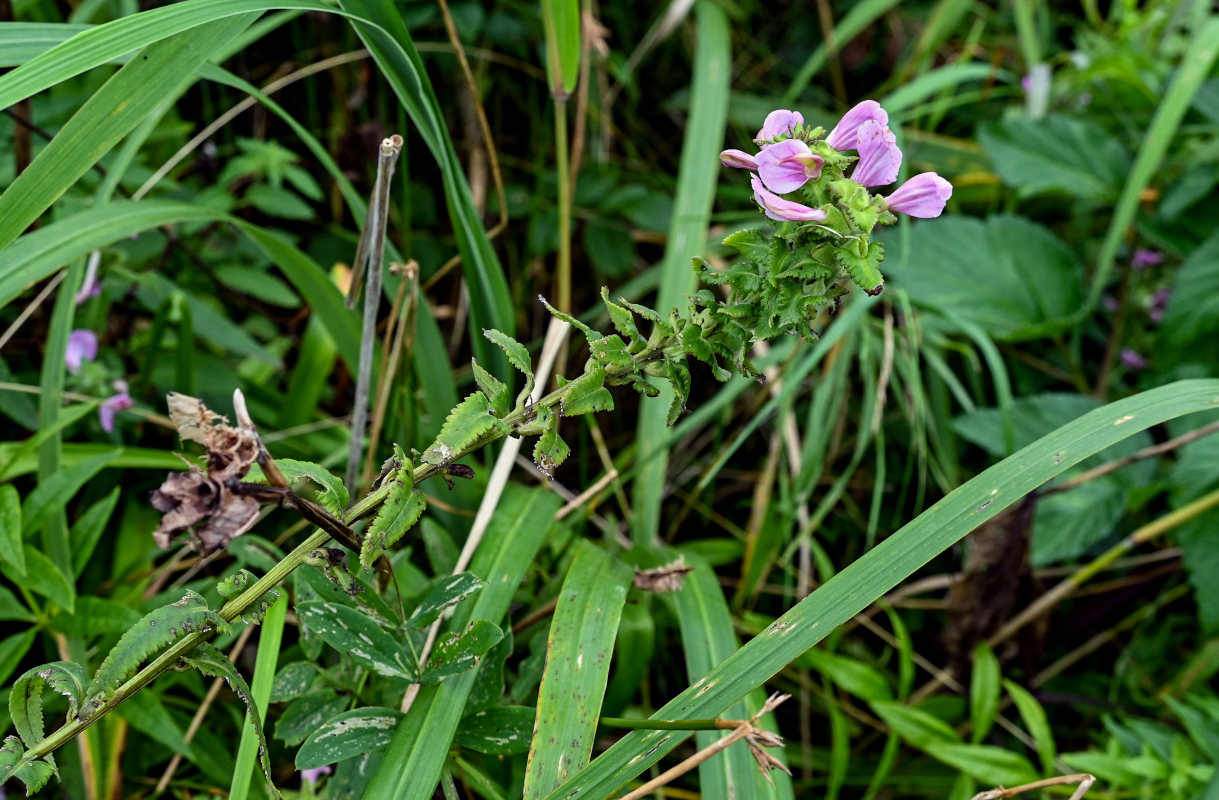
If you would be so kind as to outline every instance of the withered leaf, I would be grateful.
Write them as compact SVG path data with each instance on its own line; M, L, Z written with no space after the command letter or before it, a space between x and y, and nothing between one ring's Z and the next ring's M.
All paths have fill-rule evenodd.
M682 588L686 575L694 569L684 564L684 558L680 557L669 565L647 570L636 570L632 585L642 590L657 593L673 592Z

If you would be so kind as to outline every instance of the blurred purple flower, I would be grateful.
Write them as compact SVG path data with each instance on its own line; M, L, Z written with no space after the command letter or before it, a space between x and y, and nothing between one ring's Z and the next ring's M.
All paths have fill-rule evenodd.
M768 114L761 129L755 138L755 142L765 149L773 139L792 135L797 127L803 126L803 118L800 113L788 110L775 110Z
M720 153L720 161L723 166L741 169L746 169L754 171L758 170L758 163L755 157L743 151L734 149L726 149Z
M113 432L116 417L118 412L132 407L134 403L128 393L128 385L124 380L114 381L114 387L118 393L103 401L98 410L101 426L107 432Z
M330 765L325 765L320 767L302 770L300 771L301 777L303 783L316 784L322 776L331 775L334 768Z
M756 161L758 173L765 186L775 192L782 194L797 190L809 180L820 176L824 160L819 156L812 153L808 145L803 141L793 139L780 142L764 149L758 155Z
M825 139L825 142L838 151L843 151L857 149L858 133L861 125L868 121L875 121L882 127L886 126L888 121L888 114L875 100L865 100L855 106L847 112Z
M1163 254L1156 250L1143 248L1139 248L1134 251L1131 261L1131 265L1134 270L1142 270L1152 266L1156 266L1163 262L1164 258Z
M922 173L909 179L885 199L891 211L906 214L913 217L926 218L938 217L942 212L947 201L952 195L953 187L948 181L934 173Z
M98 341L96 335L91 331L84 329L77 329L70 332L65 352L65 363L68 371L74 374L78 373L83 362L95 360L98 352Z
M1172 293L1172 289L1169 286L1156 291L1151 295L1149 304L1148 315L1151 322L1158 325L1163 321L1164 316L1169 299Z
M828 214L824 211L814 209L785 199L765 189L759 177L755 174L751 176L751 184L754 191L754 199L762 208L766 216L776 221L823 221Z
M1150 365L1149 361L1136 351L1130 348L1123 348L1120 354L1121 363L1129 369L1138 370L1146 370Z
M101 293L101 282L95 277L91 280L87 279L75 297L75 304L79 306L91 298L97 296Z
M868 187L888 185L896 180L902 159L902 154L896 143L893 133L874 119L867 119L859 126L857 148L859 155L859 160L851 177L853 181Z

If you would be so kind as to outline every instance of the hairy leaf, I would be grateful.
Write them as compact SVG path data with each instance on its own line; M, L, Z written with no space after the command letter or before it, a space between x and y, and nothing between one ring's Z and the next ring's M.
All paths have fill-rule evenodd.
M471 364L476 384L481 392L486 396L494 414L499 417L503 417L510 412L512 407L509 387L502 382L482 367L477 361L472 359Z
M295 483L299 480L307 480L318 487L316 501L334 516L341 518L343 512L350 503L349 493L341 479L319 464L291 459L277 459L275 463L290 483Z
M310 629L338 651L362 666L380 674L414 681L417 676L417 669L396 641L371 617L353 608L333 603L311 601L297 604L297 613Z
M332 764L359 754L380 750L388 745L403 714L391 708L367 707L344 712L328 720L308 738L297 753L296 762L297 769L310 769Z
M257 581L256 575L245 569L240 569L222 580L217 585L218 592L227 600L231 600L237 597ZM277 588L271 588L257 599L247 610L240 615L239 619L250 625L256 625L261 622L272 605L282 595Z
M483 331L484 336L490 341L499 346L505 353L510 364L525 376L525 385L518 397L518 405L531 394L534 384L534 377L528 351L525 346L510 336L496 329L488 329Z
M392 546L416 523L427 505L423 495L414 489L413 466L409 460L402 457L399 461L399 465L385 480L390 493L367 530L361 547L360 562L365 569L370 569L387 548ZM485 399L484 395L476 394L475 396Z
M609 296L608 288L603 286L601 290L601 296L609 314L611 322L620 335L627 338L628 350L632 353L637 353L644 348L645 342L640 333L635 322L633 314L628 309L613 302Z
M454 575L440 578L416 608L405 624L411 628L422 629L434 622L446 608L457 604L470 595L482 589L486 585L479 577L469 572L464 572Z
M548 428L541 433L535 445L533 457L536 465L548 478L553 478L553 470L564 462L570 454L570 448L558 433L558 418L551 415L552 422Z
M31 796L42 789L56 769L49 763L41 760L27 761L23 759L24 749L19 739L14 736L8 736L0 747L0 776L17 778L25 784L27 796Z
M476 443L482 435L493 429L500 429L507 432L503 425L491 412L491 407L487 397L480 392L475 392L462 401L448 416L436 440L422 455L422 460L436 466L445 465Z
M85 698L88 682L88 675L84 667L74 662L58 661L31 669L22 675L14 684L9 694L9 711L15 728L27 747L33 747L44 739L44 727L42 695L45 689L50 689L69 698L68 717L72 717Z
M554 317L566 322L581 331L590 343L602 338L602 334L588 326L575 317L552 306L543 296L539 295L538 299Z
M461 635L450 631L442 636L437 642L427 668L422 674L421 683L436 683L477 666L481 657L503 638L503 633L498 626L485 620L474 620Z
M568 391L561 401L561 412L563 416L577 416L596 411L608 411L614 408L613 398L604 386L605 374L603 367L599 363L591 362L586 367L586 371L575 379L567 383Z

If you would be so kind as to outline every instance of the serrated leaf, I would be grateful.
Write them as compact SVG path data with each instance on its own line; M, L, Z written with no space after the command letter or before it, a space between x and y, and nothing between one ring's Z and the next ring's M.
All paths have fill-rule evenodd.
M770 249L771 243L764 233L756 229L746 229L732 233L723 239L722 244L734 248L744 257L764 266L769 262Z
M245 569L240 569L218 582L217 587L218 592L227 600L235 599L258 580L251 572ZM280 596L280 591L275 588L271 588L263 594L239 616L240 620L250 625L257 625L261 622L272 605Z
M590 361L587 365L584 373L566 384L567 391L560 403L561 415L566 416L576 416L595 411L605 411L612 410L614 406L613 399L608 390L604 388L605 374L603 367L594 361Z
M403 714L391 708L367 707L344 712L328 720L311 735L301 747L296 756L297 769L310 769L336 763L350 757L383 749L387 746Z
M98 668L89 687L88 697L82 707L79 715L83 720L91 717L109 694L131 676L145 660L154 654L165 649L180 639L195 632L212 630L228 632L230 627L216 612L209 610L204 598L188 589L181 600L150 612L123 635Z
M488 755L514 755L528 752L535 721L535 709L525 706L498 706L479 711L462 718L454 740L457 745Z
M552 306L543 296L539 295L539 299L542 303L553 316L568 323L582 332L590 343L603 337L601 333L591 328L575 317Z
M612 324L621 336L626 337L628 344L628 350L632 353L639 352L646 344L638 329L633 315L628 309L613 302L609 296L608 288L603 286L601 290L601 296L609 314Z
M505 353L510 364L524 375L526 384L518 396L518 405L532 392L534 384L534 377L528 351L525 346L510 336L494 329L487 329L482 332L486 338L501 348Z
M362 666L379 674L414 681L418 671L392 636L373 618L353 608L333 603L311 601L297 604L297 615L306 622L312 632L320 636L337 651Z
M304 694L312 684L318 674L318 667L310 661L297 661L283 666L276 675L273 681L269 698L269 702L283 702L294 699Z
M283 798L274 783L268 752L267 743L261 719L253 703L249 686L230 659L214 645L209 642L202 642L189 653L182 660L208 677L223 677L247 708L247 714L257 738L259 759L267 784L269 794L274 798Z
M277 719L274 736L289 745L297 745L301 743L320 727L323 723L344 710L349 703L346 699L339 696L331 689L323 689L305 693L291 701Z
M667 425L671 428L680 415L685 412L692 381L689 368L683 359L677 358L666 358L665 364L669 381L672 387L674 396L670 406L667 421Z
M23 760L24 749L16 736L8 736L0 747L0 776L17 778L25 784L27 796L31 796L43 788L55 772L54 766L42 760L28 761Z
M403 459L384 484L390 492L367 530L361 546L360 563L366 569L370 569L384 551L398 541L417 521L426 507L426 502L422 494L414 489L413 466L409 460ZM471 397L480 397L486 402L484 395L476 394Z
M535 414L533 419L519 424L514 428L514 433L519 436L539 435L552 427L555 414L551 407L537 405L532 407ZM563 379L559 378L561 385Z
M24 552L22 522L22 513L20 499L15 487L10 484L0 485L0 561L12 564L17 573L24 576L26 572L26 565Z
M9 696L9 711L14 726L27 747L33 747L44 739L44 727L42 695L45 689L49 689L69 698L68 718L74 716L78 707L84 701L89 680L86 669L75 662L57 661L30 669L14 683Z
M869 295L876 296L883 290L884 280L879 268L884 256L884 246L878 242L871 242L864 253L853 253L844 248L835 250L835 259L848 273L854 282L859 286Z
M590 347L593 357L604 366L633 367L634 361L624 341L616 335L602 337L591 342Z
M317 492L316 501L334 516L341 518L343 512L350 504L349 492L341 479L322 466L316 463L285 458L276 460L275 463L291 484L306 479L321 490Z
M536 466L549 478L553 478L553 470L564 462L570 454L570 448L558 433L558 419L552 417L554 423L541 433L535 445L533 456Z
M488 398L480 392L475 392L457 405L447 417L436 440L422 455L422 460L435 466L442 466L459 457L484 434L493 429L498 428L507 431L502 422L492 414Z
M502 417L509 413L511 409L510 391L508 386L489 373L475 360L471 359L472 368L476 384L481 392L486 396L493 412L497 417Z
M463 572L455 575L439 578L420 604L415 609L405 625L411 628L422 629L434 622L446 608L456 605L470 595L482 589L486 585L479 577L469 572Z
M503 638L503 633L498 626L485 620L476 620L467 626L466 630L459 634L452 632L446 633L437 641L427 667L419 680L423 683L436 683L477 666L481 657Z

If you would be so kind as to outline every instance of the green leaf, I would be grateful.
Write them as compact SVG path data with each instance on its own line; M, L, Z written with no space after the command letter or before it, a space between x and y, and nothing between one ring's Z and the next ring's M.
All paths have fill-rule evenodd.
M488 755L514 755L528 752L535 721L535 708L523 706L498 706L471 713L462 718L455 739L457 745Z
M0 747L0 773L21 780L25 786L27 796L32 796L43 788L55 772L55 768L50 764L40 760L28 761L23 758L24 750L19 739L14 736L8 736Z
M899 703L889 702L871 702L872 709L887 725L905 741L918 747L922 747L932 742L960 743L960 737L950 725L939 718L924 710Z
M415 489L411 461L398 453L398 465L385 480L389 493L366 532L361 547L360 562L364 569L370 569L385 550L397 542L416 523L426 507L426 501L421 493Z
M608 288L603 286L601 290L601 296L609 314L611 322L621 336L626 337L629 351L633 354L640 351L645 347L645 342L638 329L632 313L628 309L613 302L610 298Z
M74 585L42 551L28 544L24 548L24 554L27 570L24 575L19 575L9 563L0 564L0 572L13 583L50 599L63 610L72 613L75 609L76 595Z
M973 665L970 686L970 717L973 728L971 735L971 741L976 744L982 741L990 731L999 710L1000 679L1000 665L992 650L985 642L980 642L973 650Z
M893 697L889 681L877 668L859 660L814 648L805 653L797 662L801 666L817 670L842 689L867 701L891 701Z
M24 576L26 572L23 538L21 503L15 487L10 484L0 485L0 561L11 564L18 574Z
M275 737L290 745L300 744L314 732L320 728L324 722L346 709L348 702L345 698L339 696L331 689L327 688L308 692L291 701L277 719L275 731Z
M333 764L356 755L381 750L391 741L395 729L404 714L391 708L365 707L341 713L329 719L304 742L296 756L297 769L309 769Z
M1219 231L1215 231L1195 247L1175 273L1173 289L1164 313L1163 322L1155 339L1155 362L1167 366L1195 363L1208 364L1219 354L1215 333L1219 326Z
M120 634L127 630L139 621L140 613L124 604L89 595L77 598L73 612L57 614L51 619L50 626L53 630L73 636L85 637Z
M491 412L491 408L487 397L480 392L475 392L462 401L448 416L436 440L421 456L422 461L437 466L445 465L464 454L485 434L496 429L507 432L502 423Z
M611 335L592 341L590 347L593 356L603 367L634 367L634 361L624 341L616 335Z
M542 797L589 762L607 684L613 646L626 595L633 578L632 569L587 541L579 541L556 605L549 633L546 664L539 690L537 718L525 776L524 793L526 800Z
M479 577L469 572L464 572L449 576L437 578L433 586L405 623L407 627L418 629L425 628L439 618L445 609L455 605L483 588L485 584Z
M1130 171L1131 156L1122 143L1095 123L1062 115L1050 115L1038 119L1022 116L1015 116L983 125L979 132L979 140L1003 181L1017 190L1021 198L1046 193L1059 193L1095 203L1112 203Z
M545 297L539 295L539 300L546 308L551 315L571 325L581 331L590 343L602 338L602 334L584 323L572 315L558 309L550 304Z
M11 621L32 622L36 619L17 598L13 592L0 584L0 621Z
M838 264L848 272L854 282L869 295L878 295L883 290L884 280L879 268L884 258L885 248L880 242L871 242L864 253L856 253L844 248L836 249L833 254ZM784 327L793 328L799 320L794 319L788 321Z
M553 470L564 462L570 454L570 448L558 433L558 418L553 416L553 412L548 413L551 423L540 435L535 445L533 456L536 467L549 478L553 478Z
M534 386L534 376L528 351L525 346L510 336L498 330L492 329L483 330L484 337L502 349L506 356L509 363L525 376L525 384L518 396L517 405L521 405L529 396Z
M52 515L63 509L79 490L99 472L117 458L121 451L116 448L107 452L85 459L55 473L47 479L40 482L36 488L26 497L22 507L23 526L26 532L31 533L38 531Z
M267 784L268 791L274 799L282 797L275 786L271 770L267 744L259 713L253 702L250 688L229 658L214 645L209 642L202 642L188 654L182 657L184 662L197 669L205 676L223 678L246 706L248 719L254 729L258 744L259 759Z
M297 613L313 632L320 636L337 651L362 666L379 674L413 681L417 679L417 670L399 644L371 617L349 606L317 601L297 603Z
M21 632L10 635L0 642L0 683L6 681L19 665L33 644L37 632L36 628L31 627Z
M922 747L929 755L953 767L985 784L993 786L1015 786L1035 781L1040 777L1028 760L1021 755L994 746L974 744L958 744L940 741L929 741Z
M68 539L72 544L72 564L74 576L79 577L89 562L103 533L116 507L122 490L122 486L115 486L108 495L95 503L78 518L71 528Z
M289 482L294 483L300 480L307 480L320 489L316 497L317 502L333 515L340 518L350 503L348 490L341 479L319 464L287 458L282 458L274 461Z
M500 418L511 412L512 407L510 391L507 385L500 381L484 369L476 360L472 359L471 364L476 384L480 392L487 397L493 413Z
M1057 757L1056 743L1044 709L1032 694L1012 681L1004 680L1003 685L1017 708L1025 727L1035 742L1044 773L1051 776L1055 770L1054 763Z
M53 422L39 427L35 433L23 442L17 443L13 451L5 456L0 466L0 479L4 479L12 466L37 449L50 438L58 434L65 428L79 421L97 409L99 402L85 402L63 408Z
M110 694L132 675L146 659L192 633L203 631L229 631L228 625L219 615L209 609L203 597L188 589L181 600L150 612L122 636L97 669L89 688L88 696L79 713L82 719L90 718Z
M546 54L546 65L550 94L557 99L566 99L575 87L580 68L581 32L580 3L576 0L541 0Z
M257 581L256 575L245 569L240 569L223 579L217 584L217 591L227 600L234 600ZM270 588L264 593L240 615L239 619L250 625L256 625L261 622L270 608L281 595L280 591L276 588Z
M614 408L613 398L604 386L605 378L604 368L598 363L590 361L581 375L566 384L560 383L560 387L568 389L560 401L560 408L562 416L577 416L596 411L608 411Z
M1084 300L1083 265L1069 248L1044 227L1020 217L997 215L984 220L956 217L920 222L911 226L908 249L897 235L885 236L887 252L886 269L892 282L907 291L915 303L977 324L995 339L1011 343L1053 336L1074 324Z
M503 638L503 632L497 625L485 620L475 620L467 625L465 630L460 633L450 631L444 634L437 640L431 657L420 679L421 683L437 683L448 678L476 667L482 657Z
M298 661L286 665L279 670L275 677L270 694L270 702L283 702L294 699L304 694L309 688L318 675L318 668L312 661Z
M214 272L219 286L248 295L269 304L284 308L294 309L301 305L300 298L283 280L261 269L231 265L217 267Z

